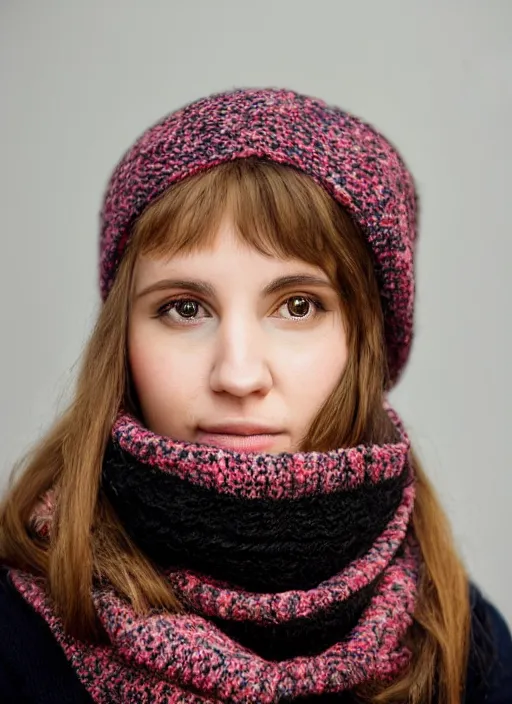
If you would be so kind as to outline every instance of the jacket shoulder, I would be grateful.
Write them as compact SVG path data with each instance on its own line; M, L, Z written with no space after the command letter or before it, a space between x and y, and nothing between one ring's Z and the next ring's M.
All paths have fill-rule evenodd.
M510 704L512 700L512 639L510 631L502 615L494 605L486 598L476 584L470 584L471 617L471 636L465 704Z
M23 599L10 582L7 569L0 565L0 690L2 703L33 704L89 704L92 700L79 681L64 653L45 622Z

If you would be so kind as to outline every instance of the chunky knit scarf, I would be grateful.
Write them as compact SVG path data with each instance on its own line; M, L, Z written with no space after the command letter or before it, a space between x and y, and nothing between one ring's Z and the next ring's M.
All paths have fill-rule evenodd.
M97 614L108 638L106 645L81 642L66 634L42 580L14 569L10 578L20 593L46 621L93 700L99 704L143 702L161 704L212 702L252 703L341 701L346 692L363 682L393 680L408 664L412 653L402 644L414 611L420 558L410 524L414 500L414 479L409 459L409 440L395 412L385 406L397 432L396 442L382 445L365 445L323 453L245 454L169 440L151 433L130 416L121 415L115 424L104 460L103 488L132 539L160 567L185 608L185 614L154 613L141 617L107 583L96 584L93 595ZM52 495L44 498L33 525L43 535L51 531Z

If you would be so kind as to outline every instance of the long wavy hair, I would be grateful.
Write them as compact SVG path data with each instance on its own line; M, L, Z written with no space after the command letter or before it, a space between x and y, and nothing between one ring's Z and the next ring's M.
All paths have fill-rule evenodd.
M121 405L138 415L138 406L127 359L127 340L135 265L140 255L168 255L197 250L211 242L225 213L232 215L241 239L266 254L297 258L321 267L337 285L348 334L349 358L341 380L316 416L300 449L321 451L366 442L383 443L394 435L382 402L388 382L381 303L371 253L362 233L337 203L309 177L291 168L256 159L229 162L178 183L149 205L134 225L130 243L86 349L71 403L54 425L19 465L0 509L0 562L44 576L68 633L81 638L96 639L101 637L91 597L93 580L106 579L142 614L156 608L176 613L183 609L160 570L130 540L101 489L102 460L110 431ZM448 520L415 452L410 452L418 486L412 522L423 556L417 605L407 641L414 654L409 668L391 683L370 682L355 689L361 701L385 704L397 702L460 704L467 666L470 619L468 576L454 544ZM31 529L31 516L39 499L47 490L58 487L58 497L51 541L44 541Z

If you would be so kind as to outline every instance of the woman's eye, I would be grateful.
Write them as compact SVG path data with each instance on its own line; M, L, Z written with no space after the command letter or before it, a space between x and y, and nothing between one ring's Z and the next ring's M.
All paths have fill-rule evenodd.
M197 301L193 299L177 299L167 303L159 309L158 314L161 317L168 317L174 322L181 322L189 320L196 320L199 310L204 307Z
M285 319L289 314L289 319L309 319L319 311L325 310L324 306L318 300L304 296L293 296L283 303L279 310L284 309L284 315Z

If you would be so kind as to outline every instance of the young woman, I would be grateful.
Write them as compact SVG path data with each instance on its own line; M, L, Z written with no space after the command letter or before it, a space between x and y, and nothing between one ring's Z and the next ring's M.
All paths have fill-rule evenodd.
M284 702L503 703L512 701L512 642L503 618L469 580L435 493L409 443L406 430L385 396L405 366L412 342L417 198L412 177L395 149L375 129L355 117L311 98L280 90L241 90L205 98L167 117L143 134L114 170L102 209L100 278L103 305L84 358L73 401L63 416L34 450L6 496L1 511L0 684L1 702L258 703Z

